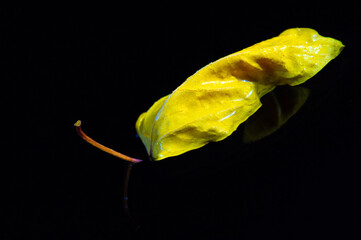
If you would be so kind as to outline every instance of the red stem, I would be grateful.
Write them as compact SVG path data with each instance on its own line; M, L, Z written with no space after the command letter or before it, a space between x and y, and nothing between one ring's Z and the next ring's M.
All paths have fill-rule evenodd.
M74 125L79 136L92 145L103 151L108 153L116 157L133 163L137 163L142 162L142 160L130 157L120 153L97 142L88 136L82 131L81 126L81 122L79 119Z

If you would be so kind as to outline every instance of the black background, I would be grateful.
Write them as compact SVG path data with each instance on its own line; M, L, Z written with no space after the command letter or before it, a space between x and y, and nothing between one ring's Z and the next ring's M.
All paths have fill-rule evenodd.
M145 4L141 3L108 5L103 3L69 4L64 3L15 5L2 9L2 23L1 46L3 50L4 82L12 82L12 89L2 87L12 112L6 116L12 123L4 127L12 131L12 158L3 157L5 171L2 190L1 218L3 222L0 232L0 239L265 239L324 239L328 238L357 239L360 222L359 193L360 145L359 47L360 31L357 7L333 2L319 6L306 2L281 5L260 2L235 4L222 1L201 6L173 3ZM77 136L73 124L80 118L83 122L83 129L92 137L105 145L137 158L147 159L146 152L134 129L136 118L151 106L153 102L172 91L194 72L212 61L274 36L290 27L308 27L316 29L320 34L341 40L346 46L342 53L304 86L310 89L310 97L301 110L273 135L252 144L242 144L241 129L222 142L211 144L180 156L153 163L146 161L133 167L129 187L129 207L138 227L134 230L122 207L122 192L125 163L90 146Z

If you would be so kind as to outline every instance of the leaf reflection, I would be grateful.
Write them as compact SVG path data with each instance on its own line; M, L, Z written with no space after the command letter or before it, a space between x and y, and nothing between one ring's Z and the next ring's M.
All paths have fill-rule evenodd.
M248 143L256 141L264 138L270 135L276 131L290 119L301 107L306 101L310 93L309 89L302 87L297 87L283 86L277 88L273 91L266 95L261 99L263 106L244 123L243 142Z

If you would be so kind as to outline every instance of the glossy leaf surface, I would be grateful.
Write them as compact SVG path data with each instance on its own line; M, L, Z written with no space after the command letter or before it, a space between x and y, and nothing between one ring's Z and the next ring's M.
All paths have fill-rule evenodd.
M273 90L277 85L298 85L308 80L339 54L343 47L342 43L334 39L320 36L315 30L302 28L286 30L277 37L262 42L213 62L201 69L191 76L181 85L169 95L160 99L146 112L140 115L136 124L137 131L147 149L149 155L155 160L159 160L199 148L210 142L214 142L222 140L231 134L242 123L246 120L261 107L260 97Z

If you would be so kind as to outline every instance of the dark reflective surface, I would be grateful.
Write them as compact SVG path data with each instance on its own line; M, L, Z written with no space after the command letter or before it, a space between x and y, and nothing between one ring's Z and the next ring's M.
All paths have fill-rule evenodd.
M262 103L262 107L244 123L243 141L246 143L254 142L268 136L277 130L289 120L301 107L305 102L309 95L309 91L307 88L299 87L282 86L277 88L273 91L268 94L261 99Z
M94 5L35 5L29 2L27 6L14 6L3 11L1 42L4 52L11 52L5 59L4 81L12 83L12 89L4 88L11 98L4 103L11 105L11 114L3 114L3 118L11 120L3 129L12 129L12 151L10 157L2 157L3 167L1 219L0 239L266 239L359 239L360 131L359 31L357 7L345 4L311 5L304 4L282 10L272 2L271 6L256 3L245 10L227 5L198 9L192 7L163 9L158 6L108 6L98 3ZM320 34L341 40L346 46L342 53L313 78L300 87L309 89L309 95L303 90L279 88L280 95L269 95L270 107L276 109L280 114L258 111L274 120L249 122L245 124L247 137L243 137L243 125L228 138L175 158L153 163L145 162L134 167L129 184L129 209L140 228L134 232L122 207L122 183L125 172L125 164L88 145L78 137L73 127L74 122L81 118L85 132L105 145L137 158L146 159L146 152L140 140L136 138L134 124L139 114L147 109L152 102L167 94L197 70L212 61L276 35L289 27L314 27ZM294 93L296 98L283 97L284 93ZM257 126L269 129L263 132Z

